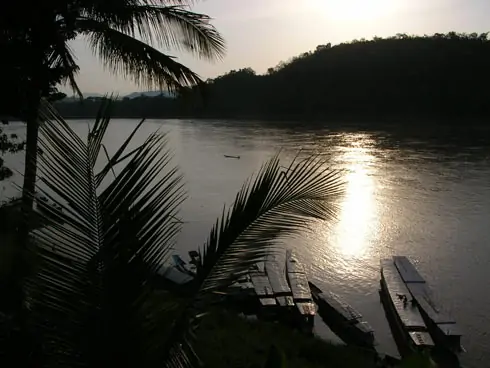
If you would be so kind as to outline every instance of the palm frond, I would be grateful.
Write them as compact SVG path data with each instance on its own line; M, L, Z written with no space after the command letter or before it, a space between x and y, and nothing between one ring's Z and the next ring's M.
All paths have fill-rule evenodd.
M322 160L313 157L305 160L296 160L284 171L277 155L260 169L260 171L254 181L248 181L237 195L234 204L216 223L203 249L198 274L201 292L207 293L222 286L226 286L242 274L272 250L279 239L296 234L307 229L311 220L334 220L338 209L338 201L344 190L344 184L338 171L328 168Z
M174 220L184 196L180 175L177 169L170 167L171 154L165 150L165 138L159 135L152 134L104 190L99 187L94 169L108 124L111 100L104 103L86 142L82 140L58 114L46 103L41 109L40 146L45 152L40 158L38 191L57 204L43 209L40 215L56 212L57 221L51 221L49 225L33 232L32 237L41 261L37 275L30 280L26 287L36 327L46 344L46 354L53 366L99 366L107 363L135 366L154 361L162 354L159 348L164 344L152 331L156 328L148 320L148 303L152 296L151 283L182 225ZM179 349L182 359L190 359L190 352ZM154 315L152 321L159 320Z
M277 155L262 167L255 179L247 181L237 195L232 207L217 220L206 243L200 251L201 257L194 286L194 299L187 304L172 330L177 341L189 339L199 321L199 315L208 308L214 297L213 291L227 286L249 270L251 266L262 260L266 254L275 250L276 242L282 238L297 234L307 228L312 220L332 220L336 218L338 201L344 192L344 184L339 171L328 168L323 160L313 157L302 160L295 159L288 168L281 165ZM171 344L164 351L174 352Z
M124 155L124 154L128 146L136 133L144 123L145 119L142 119L125 141L111 158L106 152L108 158L108 162L100 172L96 175L97 185L100 185L109 171L113 170L114 166L118 164L122 160L123 160L130 156ZM141 146L129 153L131 154L136 153L141 147ZM104 149L105 151L105 147L103 145Z
M109 20L109 26L135 37L141 37L146 42L159 45L167 49L173 49L189 51L197 56L212 60L222 58L225 53L225 41L216 29L210 22L211 18L207 15L193 12L184 5L163 6L155 5L132 5L128 4L118 12L113 13L114 19Z
M162 53L154 48L141 41L121 32L111 28L106 24L88 19L81 19L78 24L83 33L87 35L93 50L102 60L107 67L113 72L117 74L122 74L130 77L138 84L142 84L152 87L167 88L171 90L177 90L184 86L189 86L197 84L201 82L199 76L188 68L178 62L172 57Z
M66 40L57 38L55 41L54 48L51 53L49 57L50 61L49 66L52 69L58 69L62 70L62 75L60 79L63 82L67 81L74 92L81 98L83 95L79 88L75 78L79 70L79 67L76 61L72 51Z

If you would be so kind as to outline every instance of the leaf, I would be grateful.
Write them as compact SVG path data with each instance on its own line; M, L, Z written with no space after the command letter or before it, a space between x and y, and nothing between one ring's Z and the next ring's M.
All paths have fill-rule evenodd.
M343 194L344 186L338 171L329 169L325 162L313 157L301 161L296 158L288 169L283 169L277 155L263 166L254 181L248 181L237 195L233 206L218 220L201 252L202 256L198 276L201 292L209 292L229 284L263 258L268 252L273 251L278 239L297 234L307 229L311 220L334 220L338 209L338 201Z
M191 86L201 82L199 76L183 65L179 63L172 57L163 53L141 41L123 33L111 28L106 24L89 19L80 19L77 23L83 34L87 35L91 46L93 50L102 60L109 69L116 74L130 76L136 84L143 84L149 87L156 86L160 88L166 88L170 90L178 90L184 86Z
M190 11L188 4L163 5L155 4L136 4L130 3L122 5L118 11L110 11L97 14L95 19L107 23L110 27L134 37L139 38L149 44L155 44L167 49L172 49L189 51L197 56L212 60L223 58L225 51L225 41L210 22L210 16Z
M344 191L345 186L339 171L330 169L325 162L315 157L300 160L296 158L287 169L280 165L279 155L277 155L264 165L254 179L248 180L237 195L235 201L229 210L224 210L221 218L217 220L204 246L200 251L201 258L194 285L195 296L183 309L182 313L172 330L173 335L178 342L192 335L200 319L196 317L213 303L216 291L229 285L249 270L251 266L262 260L270 252L274 251L278 240L287 236L295 235L307 229L310 222L316 220L335 220L338 209L337 204ZM175 343L170 342L164 350L173 352L172 347Z
M48 103L44 103L40 111L44 122L40 128L40 146L44 152L39 161L39 193L55 203L55 207L42 205L38 210L40 216L51 219L48 225L31 233L36 251L41 261L38 273L27 282L26 287L32 311L32 320L44 343L48 365L65 366L100 366L108 363L133 366L162 363L162 350L165 341L157 331L169 330L169 325L156 310L149 314L148 306L154 295L152 284L182 225L174 220L184 196L182 178L177 168L170 165L172 156L165 148L165 137L152 133L110 184L102 190L93 171L110 121L111 100L107 99L103 104L85 143ZM178 346L174 348L181 362L193 360L191 348L184 350ZM122 155L123 147L115 157ZM181 366L169 362L168 366ZM130 146L127 140L122 146Z
M104 178L107 173L121 160L121 157L124 153L127 147L133 138L136 133L142 125L146 119L142 119L138 125L137 125L133 131L119 148L106 165L96 176L97 184L100 185ZM138 150L142 147L139 147L135 150Z

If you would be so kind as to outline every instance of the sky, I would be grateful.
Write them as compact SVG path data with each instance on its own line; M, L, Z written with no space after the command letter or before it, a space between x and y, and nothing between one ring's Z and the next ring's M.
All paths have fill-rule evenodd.
M234 69L250 67L260 74L265 73L267 69L304 52L314 50L316 46L329 43L333 45L355 39L391 36L400 33L423 35L453 31L470 33L474 32L481 33L490 31L490 0L200 0L191 10L209 15L213 20L214 25L226 40L227 52L223 60L215 62L197 59L192 55L163 50L166 53L177 57L180 62L197 72L203 79L212 78ZM81 38L74 41L71 45L81 68L78 78L80 89L85 93L101 93L114 92L122 94L146 89L121 76L115 76L105 69L99 60L95 57L85 41Z

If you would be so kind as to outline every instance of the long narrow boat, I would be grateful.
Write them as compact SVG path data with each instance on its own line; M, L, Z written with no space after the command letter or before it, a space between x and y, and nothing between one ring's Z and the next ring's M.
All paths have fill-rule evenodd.
M333 293L329 292L324 292L311 282L308 283L312 292L313 298L319 308L318 313L323 320L345 343L363 347L371 348L375 345L374 332L370 325L363 319L361 314Z
M281 307L285 307L287 308L294 307L294 303L293 296L291 289L287 281L284 266L281 267L278 261L271 257L267 257L265 264L265 271L269 279L270 284L272 288L273 293L278 305Z
M381 261L381 294L382 300L388 315L392 317L392 328L395 336L399 336L403 346L399 345L401 354L410 353L414 351L421 351L432 350L434 343L429 333L427 326L422 317L416 304L410 301L410 292L401 277L392 259L386 259Z
M394 256L393 261L400 275L410 293L412 298L416 301L422 316L436 345L436 346L445 348L455 353L462 351L461 342L462 335L455 320L451 317L437 305L426 282L409 259L404 256Z
M267 308L273 307L277 305L273 290L271 285L269 279L266 274L259 271L252 271L249 275L254 288L255 292L258 297L260 305Z
M299 261L297 257L293 251L289 250L286 253L286 275L292 294L294 302L301 316L306 319L307 324L313 326L313 319L316 311L309 286L308 281L304 267Z

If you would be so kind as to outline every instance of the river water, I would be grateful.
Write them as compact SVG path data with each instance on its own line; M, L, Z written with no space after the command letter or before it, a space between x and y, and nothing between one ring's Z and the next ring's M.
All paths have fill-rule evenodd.
M188 198L183 206L181 216L185 222L176 250L183 254L202 245L224 204L230 204L246 178L256 172L264 161L280 150L285 163L301 150L302 155L317 154L328 160L332 167L345 169L346 193L341 202L338 220L330 223L315 223L310 232L285 242L285 246L296 249L302 261L306 263L310 278L321 287L336 292L360 311L374 328L380 349L392 354L397 353L379 298L379 259L396 254L409 256L434 290L439 300L450 310L464 332L463 343L468 352L461 358L465 367L490 367L490 168L490 130L464 127L453 129L422 125L393 129L381 126L374 128L326 124L321 127L306 128L300 123L279 123L223 121L175 120L149 120L143 127L135 142L141 141L152 131L168 132L169 146L175 153L175 161L184 173ZM134 127L137 120L113 120L106 143L108 150L113 152ZM20 171L23 166L23 156L6 156L6 164ZM87 132L87 121L73 121L70 125L83 136ZM0 193L4 198L13 194L15 190L9 183L4 183ZM21 135L24 127L14 123L7 129ZM223 155L237 155L241 159L227 159ZM15 175L12 181L19 182L21 176Z

